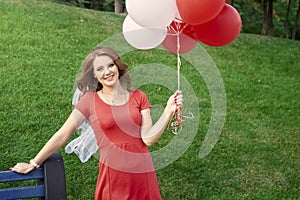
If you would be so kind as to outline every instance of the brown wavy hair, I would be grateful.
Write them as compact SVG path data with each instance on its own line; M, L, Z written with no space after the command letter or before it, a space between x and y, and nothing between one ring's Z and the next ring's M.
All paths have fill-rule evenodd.
M131 80L129 75L127 74L126 69L129 66L122 62L119 56L114 49L107 47L103 47L97 46L99 47L94 48L87 56L83 62L82 67L81 73L79 75L76 82L77 86L82 93L84 94L89 91L91 91L95 92L101 90L103 87L101 83L95 78L93 73L94 67L93 63L96 57L103 55L106 55L112 58L112 59L118 68L119 74L119 79L121 79L121 84L125 84L128 89L130 88L131 84Z

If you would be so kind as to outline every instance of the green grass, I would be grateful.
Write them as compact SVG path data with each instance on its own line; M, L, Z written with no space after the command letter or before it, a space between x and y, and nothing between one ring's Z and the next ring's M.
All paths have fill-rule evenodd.
M201 159L197 156L209 126L211 109L210 96L203 79L183 62L182 73L188 79L196 93L200 106L201 120L197 134L188 150L176 161L157 172L162 195L165 200L190 199L230 200L237 199L298 199L300 191L300 65L300 42L276 38L263 37L256 35L240 34L239 38L230 45L219 48L203 46L211 56L219 69L225 85L227 111L226 120L220 139L209 155ZM17 162L26 161L33 157L64 121L72 109L71 102L75 80L82 62L87 53L98 44L111 36L122 32L123 16L111 13L99 12L56 4L45 1L27 0L0 0L0 119L0 170L6 170ZM97 178L98 162L95 158L83 165L75 155L66 155L61 148L65 163L68 199L92 199ZM176 57L170 53L153 50L147 51L135 51L125 56L123 60L133 68L139 64L161 61L167 65L176 65ZM164 104L169 94L168 90L157 85L149 85L141 87L149 96L151 101ZM150 150L156 150L167 144L174 136L167 131L159 142Z

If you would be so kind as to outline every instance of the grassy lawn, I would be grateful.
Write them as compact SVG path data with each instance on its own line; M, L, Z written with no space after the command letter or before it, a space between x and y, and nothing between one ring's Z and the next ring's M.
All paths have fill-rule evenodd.
M226 117L220 138L210 153L205 158L199 158L198 154L210 124L212 110L210 93L204 80L188 63L182 62L182 73L191 85L197 98L200 113L199 124L195 137L185 153L173 163L158 170L157 173L163 199L169 200L186 199L235 200L242 199L271 199L299 199L300 183L300 42L277 38L272 38L241 33L238 39L226 47L214 48L199 44L210 55L221 74L226 94ZM122 33L123 16L110 13L93 11L51 3L47 1L27 0L0 0L0 145L0 170L6 170L18 162L30 160L51 136L62 124L69 114L72 108L71 102L76 78L83 60L89 51L104 40L116 34ZM98 170L98 160L94 158L83 165L75 154L67 155L62 147L59 151L64 156L67 184L68 200L82 200L93 199ZM129 65L131 70L138 65L159 62L176 68L176 56L168 52L155 49L144 51L134 51L125 55L123 61ZM170 93L168 89L155 84L140 86L148 95L152 103L164 105ZM169 143L175 136L167 130L161 140L151 148L152 151L159 150ZM185 98L185 104L189 103L190 98Z

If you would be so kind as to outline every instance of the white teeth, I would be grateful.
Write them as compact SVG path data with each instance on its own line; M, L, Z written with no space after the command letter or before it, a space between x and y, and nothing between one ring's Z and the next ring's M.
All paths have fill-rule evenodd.
M110 75L110 76L104 78L104 79L108 79L113 78L114 75Z

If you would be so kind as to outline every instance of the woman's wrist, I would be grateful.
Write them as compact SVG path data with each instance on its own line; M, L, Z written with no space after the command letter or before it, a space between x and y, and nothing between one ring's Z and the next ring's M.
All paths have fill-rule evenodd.
M173 116L174 111L172 110L171 106L167 106L169 105L166 106L164 111L168 119L169 118L172 116Z
M30 164L36 168L39 168L41 166L32 159L30 160Z

